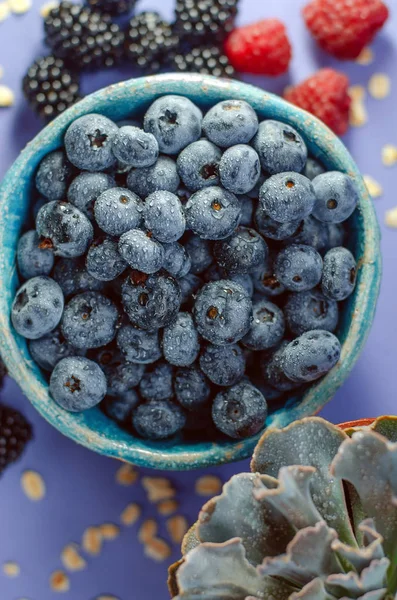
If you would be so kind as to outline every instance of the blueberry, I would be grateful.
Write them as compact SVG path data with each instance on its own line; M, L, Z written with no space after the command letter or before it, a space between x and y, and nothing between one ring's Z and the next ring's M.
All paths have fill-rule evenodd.
M55 367L51 375L49 389L51 395L55 402L64 409L71 412L79 412L93 407L100 403L106 394L107 385L105 376L98 364L84 357L68 357L61 360Z
M62 258L56 262L53 274L54 280L59 284L65 296L68 297L81 292L90 291L102 291L105 284L89 274L83 262L79 259L70 259Z
M323 293L326 297L338 301L342 301L351 295L354 290L356 282L356 276L357 264L352 254L348 249L341 247L337 247L328 251L324 258L324 262L323 275L321 285Z
M249 349L255 351L268 349L277 345L283 338L285 330L285 320L282 310L276 305L265 299L261 299L253 303L253 320L249 331L242 341L242 344Z
M52 249L55 255L70 258L81 256L85 253L93 238L93 229L92 225L86 216L78 209L73 205L67 202L62 202L52 201L45 204L39 211L36 221L36 227L38 235L42 238L40 247L50 249Z
M198 336L193 320L190 314L186 312L180 312L171 324L164 328L163 337L163 351L165 359L171 364L177 366L189 366L195 361L199 353L200 348Z
M118 320L118 312L116 307L110 299L97 292L84 292L73 297L65 307L61 325L63 334L67 341L77 348L98 348L107 344L113 340L116 334L116 328Z
M312 180L319 175L325 172L325 169L321 163L317 160L311 157L308 157L303 172L303 174L311 180Z
M339 340L330 332L322 330L307 331L289 344L285 350L283 365L283 369L288 378L297 382L308 382L316 380L328 372L336 365L339 360L341 352L341 348Z
M213 261L212 246L210 242L194 234L189 237L185 243L185 247L191 259L191 268L190 272L196 275L200 274L207 270Z
M133 424L138 434L145 439L158 440L169 438L175 434L183 428L185 424L186 418L181 408L170 401L154 401L138 406L133 413Z
M274 272L274 257L270 256L268 260L264 266L259 268L252 273L252 277L254 288L258 293L271 297L275 297L280 295L285 292L285 288L277 278Z
M285 240L294 235L302 221L299 219L282 223L279 222L269 217L263 205L259 202L255 214L255 224L258 231L265 237L274 240Z
M127 165L137 168L148 167L155 163L159 154L159 147L156 138L150 133L148 133L137 127L128 125L120 127L118 131L112 139L112 147L114 156L120 161Z
M338 321L338 306L336 301L326 298L319 290L310 290L309 292L291 293L284 308L284 312L289 329L295 334L299 335L307 331L318 329L327 330L333 332L336 328Z
M44 370L51 372L55 366L60 360L69 356L81 355L82 351L75 348L67 342L61 332L60 328L55 329L44 336L38 339L31 340L29 344L29 351L34 361Z
M327 241L324 250L327 251L335 247L343 246L345 241L346 236L346 232L345 228L343 224L335 223L330 223L328 224L321 224L326 228L327 236Z
M268 249L266 244L262 237L252 228L239 227L233 235L225 240L216 242L214 246L214 256L218 265L228 273L237 274L241 274L248 273L258 268L266 262L268 254Z
M267 415L267 404L265 399L259 390L249 383L245 382L241 382L226 390L219 393L215 398L212 409L212 414L213 420L217 428L226 435L232 438L241 439L249 437L256 434L264 427Z
M97 173L83 172L74 178L67 191L67 197L68 201L78 208L82 212L92 221L94 220L94 205L98 197L105 191L116 186L116 183L113 177L104 173Z
M159 339L158 331L151 332L133 327L132 325L123 325L120 329L117 335L117 344L122 353L125 357L127 361L140 364L148 364L156 362L162 355Z
M128 188L142 198L144 198L156 191L162 190L174 193L177 191L180 181L177 171L176 164L174 160L167 156L160 156L155 164L150 167L136 169L132 169L127 176L127 184Z
M175 194L161 190L151 194L146 198L143 209L143 214L144 224L146 228L159 242L170 243L177 241L183 235L186 225L185 217L181 202Z
M87 254L86 263L88 273L100 281L111 281L115 279L124 272L127 266L126 262L124 260L120 255L118 251L118 245L116 241L109 237L103 237L96 239L89 249Z
M199 139L201 134L202 120L202 111L187 98L175 95L169 95L157 99L149 108L144 117L144 130L154 135L158 143L160 151L170 155L177 154L185 147Z
M270 175L266 173L262 172L261 173L257 182L253 189L248 192L247 191L247 196L251 198L252 199L257 200L259 197L260 190L264 182L268 179Z
M191 266L191 260L186 248L177 242L167 244L163 244L164 252L163 268L176 278L182 278L190 272Z
M65 198L68 185L73 173L73 168L66 156L63 150L56 150L46 155L41 161L36 174L35 182L37 191L49 200L61 200Z
M36 219L39 211L49 200L43 196L40 196L34 200L32 207L32 215L34 223L36 222Z
M113 420L120 424L127 424L132 418L132 411L139 403L140 399L136 391L131 389L124 394L118 397L106 396L102 404L102 407L106 415Z
M111 344L97 349L93 349L88 352L88 357L98 363L101 368L105 374L105 376L109 376L114 370L117 366L121 365L124 361L123 357L120 352L118 348L112 343Z
M245 144L249 143L256 133L258 129L258 119L256 114L252 107L246 102L242 100L226 100L217 104L208 111L203 120L203 130L208 139L217 145L223 148L227 148L239 144Z
M52 269L54 262L54 254L50 249L40 248L40 239L35 230L30 230L21 236L18 243L17 254L17 263L19 271L22 277L26 279L41 275L49 275Z
M240 203L236 196L220 187L214 186L209 188L198 191L190 197L185 207L186 224L188 229L192 230L196 234L205 239L216 240L226 238L232 234L239 224L242 212Z
M303 244L314 247L320 253L324 251L328 242L329 236L327 225L319 221L310 215L300 222L295 232L289 238L284 240L284 245L297 244Z
M292 382L285 374L283 369L285 350L288 345L288 341L284 339L277 348L270 352L264 352L260 358L260 368L263 378L265 384L270 386L282 393L295 390L301 385L294 382Z
M251 298L254 292L254 287L252 279L249 274L230 274L226 275L226 273L216 265L212 265L204 275L205 280L206 282L217 281L223 279L228 279L236 283L241 285L247 292Z
M102 171L111 167L115 164L116 159L112 151L112 139L118 131L118 126L105 116L93 113L85 115L73 121L65 133L64 141L66 153L68 158L73 165L82 170L93 171Z
M219 172L222 185L229 191L239 195L246 194L254 188L259 179L261 172L260 162L258 155L251 146L241 144L232 147L226 150L223 155L219 165Z
M323 263L321 256L313 247L300 244L293 244L280 251L276 258L274 265L274 271L277 278L288 290L296 292L302 292L312 289L320 283L322 275Z
M179 279L178 282L180 286L181 296L181 305L188 303L195 295L203 284L203 281L196 275L190 273L185 276Z
M303 139L295 129L284 123L273 120L267 120L260 123L258 132L252 143L260 158L261 164L263 169L270 174L275 174L290 171L301 172L306 164L307 156L307 148Z
M349 218L354 211L359 201L359 195L353 180L347 175L343 173L335 171L330 171L317 176L313 181L313 185L316 197L316 201L313 212L314 217L323 222L330 223L340 223Z
M241 217L240 224L247 227L252 226L253 222L254 208L254 203L253 199L246 195L239 197L241 205L242 212Z
M266 180L260 191L260 204L264 212L271 218L281 223L290 222L307 217L313 210L316 200L313 186L309 179L298 173L292 172L284 172L274 175Z
M162 268L164 259L164 248L159 242L152 238L150 233L137 229L133 229L123 234L120 238L118 245L119 254L132 268L150 274L158 271Z
M143 375L139 385L140 394L143 399L148 401L155 400L153 401L167 400L172 398L174 394L173 387L173 370L172 366L164 362L159 362Z
M100 228L105 232L113 236L119 236L128 231L139 227L141 223L143 205L139 197L132 192L124 188L113 188L104 191L99 196L94 206L95 219Z
M236 344L225 346L217 346L209 344L205 348L202 353L199 360L201 371L215 384L221 386L231 386L238 382L244 374L246 365L244 355L240 347Z
M207 379L200 369L194 366L190 367L177 369L174 382L175 394L178 401L185 409L193 411L199 411L207 404L211 393L211 389Z
M199 292L196 299L193 312L197 329L204 338L216 345L233 344L242 338L249 330L252 319L252 304L251 299L244 288L240 285L230 280L221 280L206 284Z
M122 289L122 300L124 308L132 323L139 327L152 331L166 326L174 320L179 310L181 302L181 294L179 284L173 277L163 274L155 274L149 276L133 271L124 283Z
M207 140L199 140L186 147L179 155L177 161L177 168L179 176L185 185L189 190L194 192L209 186L215 185L219 185L219 165L221 158L221 152L219 148Z
M24 337L30 339L37 339L45 335L51 331L57 326L61 319L64 306L64 299L62 291L59 285L53 280L45 276L39 276L28 280L18 290L12 304L11 313L12 324L17 332Z
M143 364L128 362L122 362L113 367L111 366L107 375L107 394L110 396L115 396L117 397L122 395L129 391L129 390L138 386L144 374L145 368Z

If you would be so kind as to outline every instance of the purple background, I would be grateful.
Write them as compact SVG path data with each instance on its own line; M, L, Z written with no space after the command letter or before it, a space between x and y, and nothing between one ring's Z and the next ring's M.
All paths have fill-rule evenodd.
M61 566L59 555L64 545L72 541L78 542L86 526L118 521L121 512L128 502L138 502L144 507L144 515L155 516L154 505L145 505L144 490L138 485L125 489L115 483L114 476L119 464L111 460L94 454L76 445L53 429L36 413L13 382L8 380L0 399L24 411L35 427L35 439L20 462L8 470L0 479L0 565L7 560L16 560L21 566L21 575L14 579L7 578L0 569L0 600L47 600L60 596L50 590L48 581L50 573ZM248 80L272 91L281 92L286 83L299 81L323 65L338 66L351 77L351 83L365 85L373 72L384 72L394 78L391 96L382 101L367 99L369 121L367 125L346 135L345 140L363 173L373 175L384 187L384 196L375 201L383 236L382 242L384 276L377 314L368 343L349 380L322 413L333 422L396 413L395 383L397 354L394 336L397 244L397 232L384 226L384 212L397 204L396 187L397 166L388 169L381 163L381 147L387 143L397 144L397 40L397 0L387 0L394 14L374 44L375 62L369 66L337 63L317 50L306 31L300 15L303 0L283 0L277 3L257 0L241 0L239 23L247 23L261 18L279 16L287 25L295 53L289 76L273 80L252 77ZM100 556L88 560L88 569L71 575L71 590L61 595L66 600L93 600L98 594L111 593L123 600L166 600L166 564L158 565L143 556L142 548L136 540L136 527L124 530L117 540L106 543ZM23 16L12 16L0 25L0 62L6 74L1 82L11 87L16 95L15 107L0 110L0 179L24 145L38 130L40 125L24 102L20 92L21 79L32 59L43 52L41 18L39 14L40 1L36 0L31 11ZM192 522L203 500L194 495L193 485L200 472L170 475L179 492L180 510ZM23 494L20 487L20 474L29 467L43 474L47 487L47 495L41 503L32 503ZM115 81L133 76L133 71L126 68L121 72L114 70L85 77L84 91L88 92ZM166 17L171 18L173 0L140 0L139 9L157 9ZM248 462L210 469L225 480L236 472L246 469ZM178 559L179 551L175 547L172 558Z

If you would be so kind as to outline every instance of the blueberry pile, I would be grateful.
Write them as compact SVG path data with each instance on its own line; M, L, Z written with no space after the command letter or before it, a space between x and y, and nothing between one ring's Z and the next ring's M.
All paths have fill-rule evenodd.
M356 261L344 244L344 222L353 214L359 198L350 176L337 172L326 172L320 163L309 157L304 139L293 127L275 120L259 121L254 109L243 100L226 100L204 113L186 97L171 95L156 99L141 120L115 123L100 114L89 114L75 120L65 132L63 148L44 156L35 175L36 195L31 203L36 227L23 233L17 249L17 265L23 282L13 302L11 320L17 332L29 340L31 357L49 376L49 390L54 401L67 411L82 411L100 404L108 416L139 436L155 440L168 438L183 430L186 436L202 438L222 434L239 440L262 430L270 410L331 370L339 360L341 347L336 335L339 306L355 289Z

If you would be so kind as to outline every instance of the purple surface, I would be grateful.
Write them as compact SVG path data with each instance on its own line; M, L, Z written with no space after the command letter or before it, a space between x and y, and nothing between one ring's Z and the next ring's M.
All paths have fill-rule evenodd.
M94 454L63 437L39 417L12 381L8 381L0 396L2 400L22 410L35 426L35 439L21 461L6 472L0 480L0 565L7 560L16 560L21 566L21 575L14 579L7 578L0 569L0 600L49 600L59 596L49 588L49 574L61 566L60 553L64 545L72 541L79 542L86 526L118 521L120 513L128 502L139 502L145 516L155 516L154 506L147 504L140 484L127 488L117 485L114 478L118 463ZM246 23L261 18L277 16L286 21L294 50L294 57L289 77L272 80L251 77L247 80L279 93L289 81L299 81L322 65L338 66L351 77L352 83L365 85L373 72L384 72L394 77L392 94L382 102L368 98L369 123L352 131L344 138L363 173L373 175L384 187L384 196L375 201L383 236L384 276L377 314L368 343L349 380L322 413L333 422L396 413L395 374L397 353L394 334L397 244L397 231L386 228L383 223L385 210L396 205L395 183L397 168L385 168L381 161L381 147L387 143L397 144L397 45L395 33L397 28L397 0L388 1L394 13L386 28L373 45L376 61L370 66L337 63L317 50L306 31L299 13L303 0L283 0L277 3L263 3L256 0L241 0L240 23ZM61 595L66 600L92 600L101 594L112 594L123 600L143 600L166 599L166 564L158 565L144 556L136 537L137 526L124 528L119 538L105 544L100 556L88 560L88 569L70 576L70 591ZM0 110L0 179L24 145L36 133L40 125L26 106L19 90L22 76L33 58L44 51L39 6L44 3L36 0L31 11L23 16L12 16L0 25L0 63L6 72L1 83L9 85L16 93L15 107ZM193 483L201 472L170 475L178 491L180 510L191 522L204 502L193 493ZM20 488L20 473L29 468L39 471L45 479L48 493L43 501L34 504L26 498ZM87 92L135 74L125 69L85 77L84 88ZM166 17L171 17L173 0L140 0L139 9L157 9ZM246 462L208 470L224 479L248 467ZM178 559L179 551L175 547L172 558ZM166 536L163 519L160 532Z

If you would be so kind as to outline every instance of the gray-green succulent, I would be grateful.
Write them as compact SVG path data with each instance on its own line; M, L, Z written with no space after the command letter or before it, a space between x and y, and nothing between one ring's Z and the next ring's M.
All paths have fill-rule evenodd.
M282 430L270 429L264 434L255 450L251 467L253 472L235 475L224 487L221 495L210 500L201 510L198 521L185 538L182 560L170 569L170 591L179 600L337 600L342 599L365 600L397 599L397 417L382 417L369 427L347 433L323 419L313 417L298 421Z

